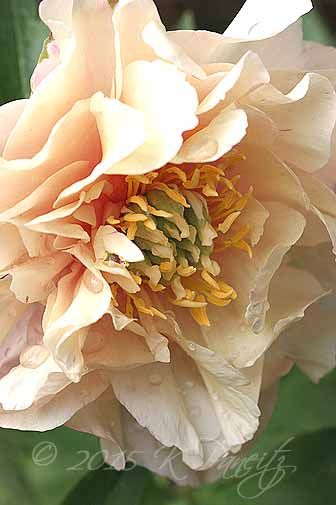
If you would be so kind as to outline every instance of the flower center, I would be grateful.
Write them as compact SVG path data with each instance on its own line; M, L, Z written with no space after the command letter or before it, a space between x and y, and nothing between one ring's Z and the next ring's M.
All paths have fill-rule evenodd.
M217 254L230 247L242 249L251 255L251 247L245 239L249 232L249 226L238 227L236 222L244 209L251 194L251 190L242 195L236 187L239 177L227 178L224 172L236 162L244 160L243 156L234 152L215 164L172 166L168 166L145 175L127 177L127 198L119 219L109 218L108 222L125 233L141 250L145 257L144 261L128 265L129 270L139 285L157 293L167 291L172 305L190 309L195 320L201 325L208 326L207 304L225 307L238 297L235 290L222 279L220 266L215 259ZM134 310L161 317L166 317L153 307L147 307L139 294L133 295L127 297L126 310L128 317L134 317Z

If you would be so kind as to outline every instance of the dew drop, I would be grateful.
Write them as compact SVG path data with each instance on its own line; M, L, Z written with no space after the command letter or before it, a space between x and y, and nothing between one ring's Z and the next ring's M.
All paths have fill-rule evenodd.
M190 351L194 352L196 349L196 345L193 343L189 343L188 346Z
M41 345L31 345L22 352L20 356L20 364L24 367L29 369L33 369L37 368L43 364L47 359L49 355L49 351L45 347Z
M195 385L194 382L190 381L186 381L186 382L185 384L188 389L190 389L194 388Z
M84 275L84 283L87 289L93 293L97 294L101 292L103 289L103 282L88 270L87 270Z
M158 386L162 384L163 379L161 375L157 374L153 374L149 377L149 381L151 385Z
M261 319L259 319L255 321L252 328L255 333L259 333L263 328L263 320Z

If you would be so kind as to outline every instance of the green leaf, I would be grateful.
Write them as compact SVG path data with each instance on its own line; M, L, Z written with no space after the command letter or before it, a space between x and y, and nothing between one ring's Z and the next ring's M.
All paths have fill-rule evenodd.
M112 489L121 478L121 474L105 464L102 468L93 471L89 471L73 490L72 490L63 503L63 505L105 505L107 498Z
M206 503L213 505L222 505L227 503L231 505L245 505L249 503L253 505L282 505L286 503L290 505L335 505L335 489L336 467L335 453L336 449L336 430L332 429L301 436L287 445L288 452L276 453L277 447L270 451L270 457L258 465L258 460L255 461L254 468L241 479L231 482L230 487L222 484L212 488L212 493L201 491L195 495L195 503L199 505ZM259 459L261 461L262 453Z
M28 97L30 92L30 77L39 55L43 41L48 34L48 30L38 18L36 0L1 0L0 5L0 63L1 67L0 98L1 103L5 103L12 100L24 97Z
M265 432L260 438L255 446L256 451L268 450L281 442L291 437L330 428L336 427L336 404L335 400L336 382L336 370L323 379L319 384L312 384L310 380L298 370L296 368L291 374L282 380L277 403L271 422Z
M145 491L152 483L151 475L149 471L139 467L133 468L129 468L123 472L118 472L106 465L96 470L88 472L85 476L71 492L64 501L63 505L138 505L142 505Z
M0 430L0 466L1 470L0 475L0 505L17 505L17 503L21 503L23 505L31 505L36 504L32 488L26 476L25 471L23 453L22 449L16 441L5 436L5 430Z
M152 481L150 472L141 467L137 467L127 470L122 473L120 478L112 492L109 495L104 505L139 505L143 504L148 505L143 500L146 488L152 484Z

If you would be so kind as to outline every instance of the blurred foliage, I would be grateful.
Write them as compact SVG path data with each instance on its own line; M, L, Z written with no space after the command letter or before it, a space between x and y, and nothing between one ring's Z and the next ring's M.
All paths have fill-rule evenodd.
M249 502L253 505L318 505L334 505L336 470L336 406L335 398L336 372L324 379L320 385L313 385L299 371L295 371L282 381L277 405L271 423L246 456L256 456L256 464L262 460L264 468L282 444L288 442L285 465L289 467L282 479L282 474L267 471L260 482L260 469L252 468L247 477L237 476L197 490L180 489L140 468L126 472L116 472L103 464L98 441L93 437L64 428L45 433L35 433L0 430L0 505L213 505L241 505ZM38 20L36 12L36 0L1 0L0 11L0 55L2 74L0 85L0 98L2 103L29 95L29 79L40 50L42 41L47 35L47 30ZM318 13L314 12L307 16L304 24L306 39L332 44L335 40ZM200 11L181 9L175 12L165 11L172 24L178 11L180 28L188 28L200 23ZM269 490L256 498L250 499L268 485ZM220 21L224 29L230 19L226 18Z

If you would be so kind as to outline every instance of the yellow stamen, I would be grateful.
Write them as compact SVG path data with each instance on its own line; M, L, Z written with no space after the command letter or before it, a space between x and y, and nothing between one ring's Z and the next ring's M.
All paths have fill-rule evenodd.
M183 195L173 189L162 183L158 182L153 184L153 189L157 189L162 191L172 200L182 205L186 208L189 208L190 206L185 199Z
M147 216L143 215L145 214L140 214L136 213L132 214L131 213L123 216L123 220L130 223L135 222L144 222L147 220Z

